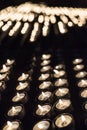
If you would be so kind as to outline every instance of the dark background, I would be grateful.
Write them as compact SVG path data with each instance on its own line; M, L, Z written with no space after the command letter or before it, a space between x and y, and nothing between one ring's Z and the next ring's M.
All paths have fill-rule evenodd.
M50 6L62 6L75 7L87 7L87 0L30 0L35 3L39 2L43 2ZM17 5L27 1L30 1L28 0L0 0L0 9L1 9L7 6L12 5Z

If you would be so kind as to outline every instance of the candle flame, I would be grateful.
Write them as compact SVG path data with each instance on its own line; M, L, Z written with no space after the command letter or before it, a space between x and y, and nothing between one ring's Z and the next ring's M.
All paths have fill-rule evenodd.
M60 105L64 103L63 102L62 99L59 99L59 103Z
M42 91L42 96L45 97L45 93L43 92Z
M64 90L60 89L58 90L62 93L64 93Z
M21 94L17 93L17 97L20 97L20 95Z
M24 73L22 73L22 77L25 78L26 77Z
M11 63L11 60L9 59L7 59L7 63Z
M40 105L38 105L38 108L42 111L43 111L43 107Z
M59 71L54 69L53 71L57 74L59 74Z
M61 115L61 118L64 123L66 119L65 119L64 115Z
M15 107L13 105L12 110L13 114L15 111Z
M19 82L19 85L22 86L23 86L23 83Z
M12 124L10 121L7 121L7 124L9 127L13 125Z
M6 65L3 65L3 70L6 70L7 69Z

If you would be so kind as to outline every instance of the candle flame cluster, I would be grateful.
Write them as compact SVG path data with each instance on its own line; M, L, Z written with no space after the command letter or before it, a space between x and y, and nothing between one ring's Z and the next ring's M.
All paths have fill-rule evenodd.
M30 42L34 42L41 35L45 37L50 33L50 27L51 23L54 27L55 24L57 26L57 30L60 34L64 34L68 32L69 29L67 29L76 25L79 27L81 27L85 25L86 24L87 16L87 9L85 8L81 8L63 7L50 7L44 4L36 4L29 2L27 2L17 6L10 6L6 8L1 10L0 13L0 28L2 28L2 31L6 31L9 30L8 36L9 35L11 37L15 35L22 25L23 25L22 29L20 31L21 34L24 35L29 31L30 31L30 24L33 24L33 30L31 31L31 35L29 36L29 40ZM55 30L54 28L55 35L56 34L58 34ZM16 22L15 25L13 24L14 20Z

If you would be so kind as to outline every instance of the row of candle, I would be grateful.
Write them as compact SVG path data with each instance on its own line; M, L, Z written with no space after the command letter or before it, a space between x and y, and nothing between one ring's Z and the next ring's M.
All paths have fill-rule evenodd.
M59 129L63 128L62 129L66 127L68 130L68 126L71 126L69 125L73 124L73 120L74 122L72 115L66 112L71 112L72 110L72 105L71 105L69 89L67 87L63 87L65 84L62 83L62 82L66 80L62 79L64 80L61 79L61 84L60 82L59 86L63 86L61 87L60 87L54 91L54 89L51 81L52 79L52 77L49 78L51 79L46 78L43 79L39 77L39 79L41 82L40 86L39 84L39 89L40 93L39 93L37 98L36 99L37 103L39 103L39 104L36 109L35 112L35 116L36 114L37 119L42 120L38 122L34 125L33 130L42 130L40 129L48 130L53 129L57 130L55 129ZM40 73L41 72L44 72L44 76L45 78L45 73L46 74L50 72L49 69L50 67L51 69L53 68L49 65L50 64L51 60L52 55L48 54L43 54L41 58L42 62L41 62L41 66L44 66L40 69ZM64 67L65 66L60 64L56 66L54 70L56 71L54 71L55 73L57 70L56 77L54 73L54 78L56 78L60 79L60 77L64 76L58 73L62 73L61 72L61 71L59 72L59 70L63 69L65 75ZM48 64L42 64L46 60L50 61L49 63L48 61ZM42 69L43 67L48 68L44 71L41 71L44 69ZM57 102L53 103L53 100ZM53 119L56 115L57 117L54 119ZM54 92L55 93L52 93L52 89ZM43 57L44 55L44 59ZM64 98L65 97L67 98Z
M28 73L23 73L18 77L17 82L18 84L15 89L16 91L15 95L12 97L11 101L14 105L11 106L8 110L6 114L7 120L5 124L4 124L2 129L5 130L9 130L7 129L12 130L21 130L22 128L22 123L21 121L22 119L25 115L25 108L24 104L28 102L28 93L27 93L29 90L30 84L32 77L32 75L29 70Z
M87 101L86 103L87 99L87 73L85 69L85 65L83 63L83 59L81 58L77 58L73 60L73 64L74 66L73 70L75 71L75 77L77 81L78 91L78 93L80 101L80 106L83 113L85 112L86 115L87 107L86 108L87 104ZM75 69L76 67L77 65L77 69Z
M9 80L9 76L11 72L11 70L15 62L15 60L11 59L7 59L5 64L3 64L1 69L0 70L0 91L2 91L6 88L6 84L5 86L7 80Z

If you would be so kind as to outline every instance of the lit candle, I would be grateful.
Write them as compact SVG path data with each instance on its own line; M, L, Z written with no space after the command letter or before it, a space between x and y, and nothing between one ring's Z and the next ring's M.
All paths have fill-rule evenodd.
M43 54L41 58L43 60L47 60L51 58L51 54Z
M59 111L64 111L64 113L67 109L68 112L71 111L71 103L70 99L63 99L65 98L61 99L57 100L57 101L54 105L54 109L55 107L56 111L61 112Z
M55 91L55 95L57 99L61 97L69 97L69 89L67 88L59 88Z
M49 64L50 64L51 61L49 60L43 60L43 62L41 62L41 66L45 66Z
M10 117L16 117L14 116L23 117L24 115L24 107L19 105L20 106L13 106L8 110L7 115Z
M43 90L48 89L49 90L50 88L50 91L52 87L52 83L49 81L45 81L39 85L39 89Z
M67 87L68 83L67 79L58 79L57 81L56 79L55 86L60 87L61 86L65 86L66 85Z
M59 70L53 70L54 72L54 78L59 78L63 76L65 76L66 72L63 70L57 71Z
M4 80L5 81L9 79L9 78L7 74L7 73L3 74L0 74L0 81Z
M42 72L46 72L50 70L51 68L51 66L43 66L40 71Z
M18 102L22 102L23 103L27 102L28 98L26 93L19 93L17 92L16 94L12 99L13 102L17 103Z
M14 64L15 60L11 59L13 60L7 59L6 64L6 66L10 66Z
M19 83L19 84L16 88L16 90L20 91L23 90L28 90L29 88L29 86L27 82L22 82L24 83L20 82Z
M85 78L83 77L87 76L87 72L85 71L80 71L82 72L78 72L75 77L78 78Z
M58 64L60 65L56 65L55 68L56 70L65 69L65 65L63 64Z
M0 91L1 91L5 90L6 86L6 85L4 81L0 81Z
M68 127L70 129L74 129L71 127L75 127L72 125L74 125L74 121L72 115L65 113L63 114L61 114L57 116L54 123L55 125L55 130L57 129L61 129L66 128L68 130Z
M22 75L18 78L19 79L17 80L22 82L27 80L29 76L29 74L22 73Z
M47 104L45 105L38 105L38 107L36 111L36 115L41 116L49 115L49 113L51 110L51 106Z
M18 121L7 121L2 130L16 130L20 129L21 130L20 126L20 122Z
M83 89L80 93L81 98L83 98L87 99L87 88L85 89Z
M47 120L43 120L38 122L34 125L33 130L50 130L50 122L46 119Z
M79 64L83 62L83 59L79 58L73 60L73 64L76 64L74 65Z
M78 64L80 65L76 65L73 69L76 71L79 71L83 69L84 69L84 65L82 64Z
M0 73L6 73L10 71L10 67L8 67L5 65L3 65L2 70L1 68Z
M78 84L78 87L84 88L87 87L87 79L82 79L78 82L77 86Z
M41 75L38 79L41 81L47 80L50 76L47 72L46 74L41 74Z
M40 92L42 93L38 96L38 100L41 101L48 101L46 102L53 100L51 99L52 93L49 91L45 91L47 92Z

